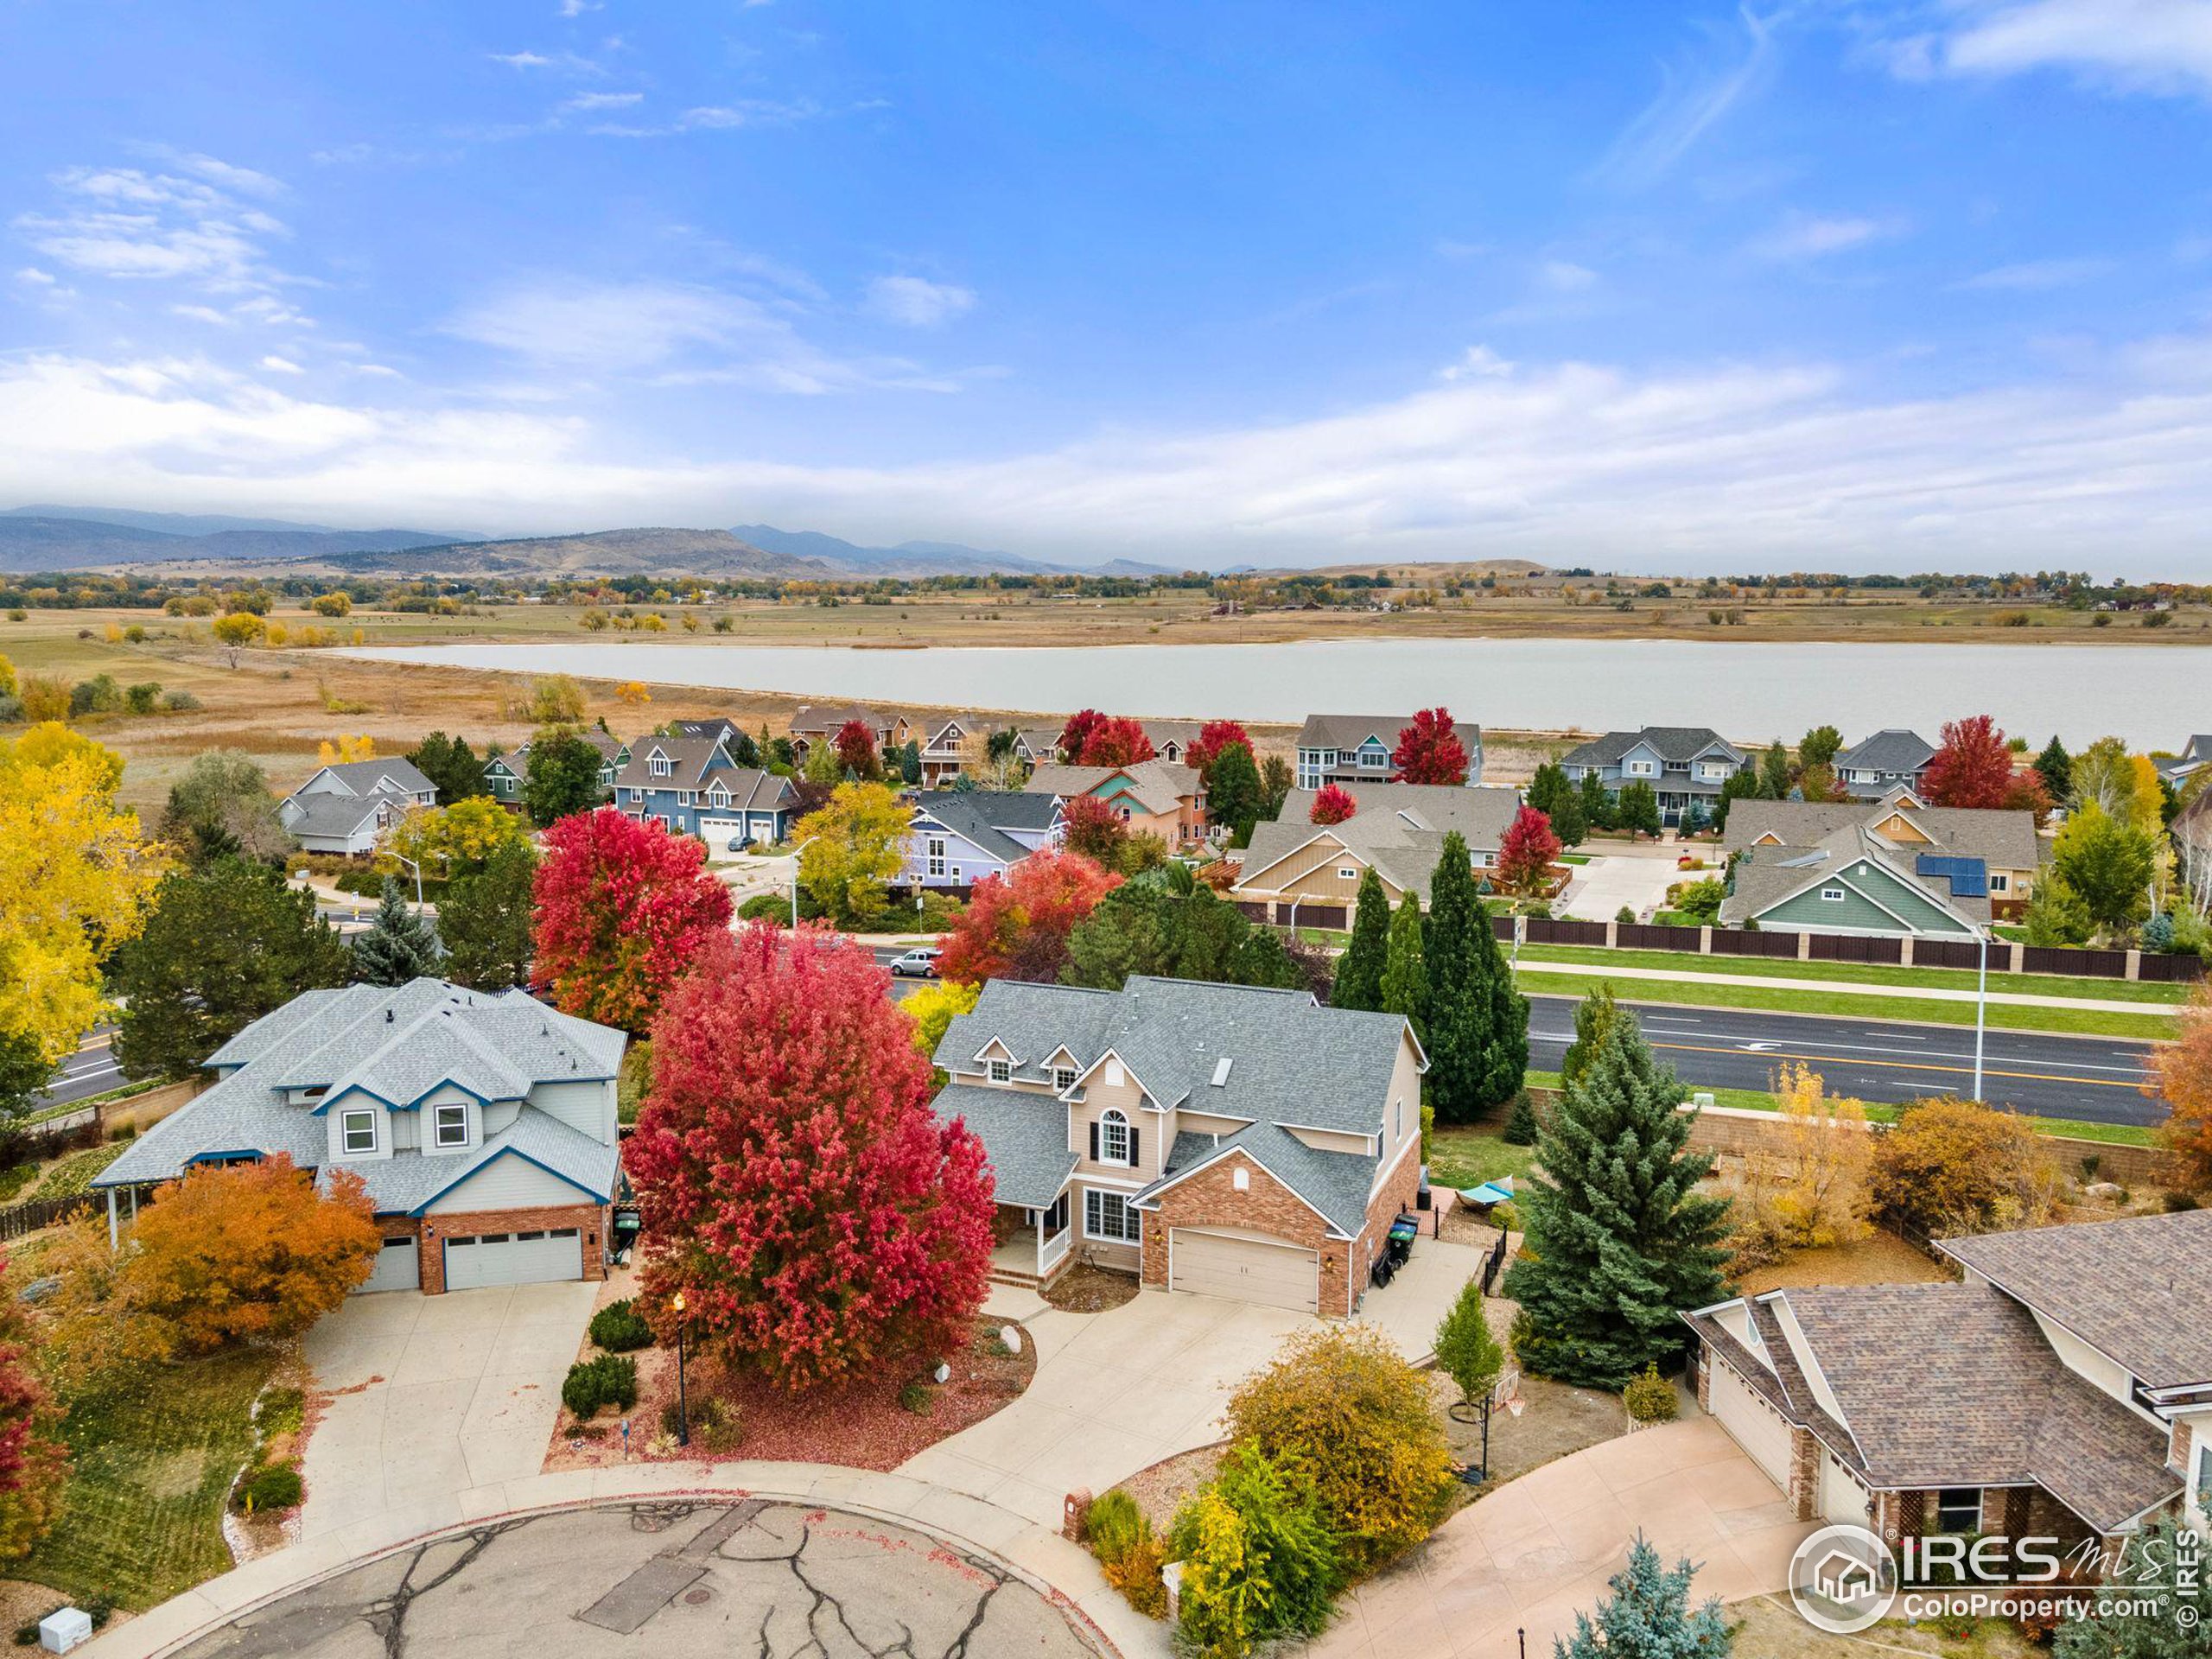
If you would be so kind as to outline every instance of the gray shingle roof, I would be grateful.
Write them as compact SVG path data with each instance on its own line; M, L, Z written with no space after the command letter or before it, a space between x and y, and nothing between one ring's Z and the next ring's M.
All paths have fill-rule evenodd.
M832 737L846 724L857 718L874 732L880 732L887 724L873 709L855 703L805 704L794 710L789 728L795 737Z
M1910 889L1952 910L1968 923L1984 926L1993 918L1987 895L1956 896L1950 876L1918 874L1915 858L1854 825L1847 825L1811 847L1764 844L1747 849L1733 869L1731 890L1719 913L1719 922L1733 926L1808 888L1836 883L1841 872L1862 861L1878 865Z
M917 810L1009 866L1027 857L1033 849L1005 832L1014 830L1041 833L1050 828L1059 808L1058 798L1043 792L973 791L921 792L917 798Z
M1152 1208L1158 1195L1214 1158L1239 1150L1319 1211L1339 1235L1356 1237L1363 1224L1379 1158L1319 1150L1306 1145L1274 1122L1255 1122L1224 1137L1179 1133L1163 1174L1131 1200L1140 1208Z
M1915 773L1923 769L1936 750L1916 733L1905 728L1884 728L1837 754L1834 765L1835 770L1867 769L1897 774Z
M796 791L789 779L761 769L737 767L715 770L703 781L702 791L709 792L718 787L730 794L730 810L766 810L788 807L796 800ZM702 804L711 806L715 804L709 801Z
M1276 822L1257 826L1243 859L1241 881L1252 881L1255 891L1271 890L1273 882L1261 879L1271 867L1325 833L1372 866L1397 888L1419 893L1424 903L1446 831L1461 832L1471 853L1496 852L1520 804L1518 792L1508 787L1361 784L1347 785L1359 805L1354 817L1325 830L1309 822L1314 791L1290 791Z
M1647 727L1637 731L1611 731L1584 743L1561 757L1562 764L1603 766L1618 765L1630 749L1641 743L1649 745L1663 760L1688 761L1716 745L1741 760L1744 755L1708 728Z
M326 1165L328 1128L315 1103L289 1103L288 1092L321 1088L328 1099L355 1087L404 1109L448 1080L488 1101L524 1101L537 1083L607 1079L616 1074L627 1040L623 1033L547 1008L519 990L492 996L428 978L391 989L365 986L307 992L234 1036L207 1063L226 1075L139 1139L93 1183L103 1187L149 1184L175 1178L195 1160L219 1153L286 1154L302 1169ZM612 1195L616 1150L524 1103L514 1123L467 1155L406 1154L344 1165L362 1176L380 1212L403 1212L508 1150L522 1154L604 1198Z
M2212 1209L1939 1240L1936 1247L2106 1353L2153 1389L2212 1382Z
M1893 803L1744 800L1733 803L1729 813L1725 842L1731 850L1745 848L1770 833L1783 845L1809 849L1845 828L1873 825L1898 812L1929 836L1933 844L1924 848L1907 841L1894 843L1903 857L1925 850L1981 858L1993 868L2034 870L2043 856L2032 813L2025 810L1910 806Z
M618 788L682 791L701 788L709 772L730 767L732 763L718 740L710 738L648 737L638 739L631 747L631 759L617 772L613 782ZM658 750L672 765L669 775L654 775L651 769L652 757Z
M365 795L376 791L379 782L391 785L385 793L435 794L434 783L410 761L402 757L387 757L333 764L319 768L307 781L327 773L359 794Z
M286 804L290 809L286 829L296 838L349 837L387 807L404 808L405 801L392 796L355 796L321 792L292 798Z
M1386 748L1395 749L1399 734L1414 722L1412 713L1392 715L1308 715L1295 741L1300 748L1357 748L1371 736L1378 739ZM1471 757L1481 744L1480 727L1473 721L1455 721L1453 729Z
M1173 813L1182 799L1198 795L1202 788L1198 772L1191 766L1154 760L1122 766L1090 766L1050 764L1036 766L1026 785L1030 791L1066 798L1088 795L1117 775L1128 779L1128 793L1154 814Z
M1052 1096L1004 1088L953 1083L940 1091L934 1103L937 1113L944 1121L963 1120L982 1143L994 1170L997 1202L1029 1208L1046 1208L1062 1190L1077 1160L1069 1147L1067 1106Z

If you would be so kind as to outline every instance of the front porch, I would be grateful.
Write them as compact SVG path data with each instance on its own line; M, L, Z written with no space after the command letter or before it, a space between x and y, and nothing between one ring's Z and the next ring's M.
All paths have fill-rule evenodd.
M1032 1290L1049 1282L1073 1259L1073 1230L1070 1222L1071 1205L1065 1192L1044 1210L1001 1204L996 1208L989 1279L994 1282Z

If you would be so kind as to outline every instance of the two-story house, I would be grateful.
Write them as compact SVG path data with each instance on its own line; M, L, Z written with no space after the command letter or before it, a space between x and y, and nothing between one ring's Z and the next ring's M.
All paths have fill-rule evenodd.
M1199 1293L1345 1318L1357 1311L1390 1222L1413 1208L1419 1184L1420 1090L1427 1060L1407 1021L1396 1016L1326 1007L1307 993L1132 976L1119 992L996 980L985 983L975 1010L951 1021L934 1058L950 1079L934 1102L940 1118L963 1121L981 1140L995 1174L1001 1227L994 1272L1014 1283L1047 1281L1075 1259L1137 1274L1147 1287Z
M444 1290L605 1276L608 1212L619 1183L617 1077L627 1039L623 1032L562 1014L517 989L493 996L425 977L396 988L365 986L308 991L245 1028L207 1058L216 1082L131 1144L92 1184L106 1196L111 1237L143 1189L179 1178L195 1166L258 1161L281 1154L321 1181L343 1168L365 1184L385 1243L365 1290Z
M1351 787L1363 782L1389 782L1394 775L1392 759L1402 732L1413 724L1412 715L1312 715L1306 718L1296 740L1295 786L1301 791L1317 791L1331 781ZM1483 766L1483 741L1478 724L1455 721L1453 730L1468 755L1466 785L1479 785Z
M1033 791L923 791L916 797L898 883L912 888L963 894L988 875L1004 876L1033 853L1060 842L1065 823L1062 801L1057 795Z
M815 744L834 741L845 725L857 720L870 730L879 752L895 742L903 746L917 731L903 715L886 715L869 707L855 703L804 704L792 714L789 730L794 754L802 765Z
M279 804L279 822L305 852L364 856L373 851L383 833L408 811L435 805L436 791L431 781L411 763L402 758L369 760L322 766Z
M1694 799L1710 809L1728 778L1752 763L1750 757L1707 728L1646 728L1635 732L1611 732L1574 748L1560 758L1560 764L1570 782L1594 773L1610 795L1616 795L1629 783L1644 783L1655 790L1662 823L1677 826Z
M1740 800L1732 805L1726 830L1726 846L1737 854L1720 919L1733 926L1752 919L1762 928L1798 931L1970 933L2024 911L2046 852L2031 812L2024 810L1930 808L1901 788L1878 804Z
M993 732L1008 728L1005 721L975 713L963 713L923 722L918 741L924 790L943 789L980 759Z
M1838 753L1832 765L1836 779L1855 799L1878 801L1899 787L1917 792L1936 749L1916 733L1904 728L1885 728Z
M494 754L486 761L484 770L485 782L492 798L517 811L524 806L531 744L527 742L511 753ZM611 797L616 773L629 758L629 745L598 728L587 728L576 733L595 749L601 757L600 778L601 786Z
M1256 825L1230 895L1248 914L1284 926L1347 927L1365 870L1373 868L1394 907L1407 892L1416 893L1424 911L1446 834L1457 831L1467 844L1470 867L1478 874L1495 867L1502 841L1520 805L1519 793L1511 788L1365 783L1352 791L1357 808L1352 817L1325 827L1310 822L1316 791L1292 790L1276 822Z
M1155 759L1126 766L1038 766L1026 783L1027 791L1070 799L1088 796L1103 802L1132 832L1154 835L1172 851L1198 845L1206 833L1205 793L1203 783L1196 769Z
M702 738L645 737L632 744L630 758L613 777L614 805L626 816L658 821L671 830L702 837L716 851L734 850L749 842L773 843L783 841L797 812L798 797L789 779L759 769L736 766L720 741Z
M2170 760L2158 763L2158 774L2169 784L2178 791L2212 765L2212 734L2190 734L2178 753Z
M1171 720L1143 720L1141 726L1154 753L1154 758L1171 765L1180 766L1185 764L1185 757L1202 731L1202 722Z
M1955 1532L2112 1540L2180 1499L2201 1519L2212 1503L2212 1210L1938 1240L1963 1271L1964 1281L1789 1288L1724 1302L1683 1316L1698 1337L1697 1397L1787 1495L1798 1518L1870 1527L1894 1546L1904 1536Z

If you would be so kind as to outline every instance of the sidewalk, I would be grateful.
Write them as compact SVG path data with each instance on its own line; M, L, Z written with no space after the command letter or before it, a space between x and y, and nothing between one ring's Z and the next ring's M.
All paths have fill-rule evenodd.
M1970 990L1765 976L1722 974L1562 962L1522 954L1516 966L1525 970L1617 979L1706 985L1749 987L1881 998L1923 1000L1972 1005L1978 1001L1977 993ZM1990 1005L2140 1014L2172 1014L2177 1005L1991 991L1986 997Z

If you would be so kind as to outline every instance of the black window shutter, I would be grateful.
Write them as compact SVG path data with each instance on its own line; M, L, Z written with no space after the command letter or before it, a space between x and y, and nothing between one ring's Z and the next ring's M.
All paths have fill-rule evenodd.
M1129 1163L1134 1166L1141 1163L1140 1128L1133 1123L1128 1129Z
M1100 1148L1100 1130L1098 1122L1095 1120L1089 1125L1090 1144L1090 1158L1091 1161L1098 1161Z

